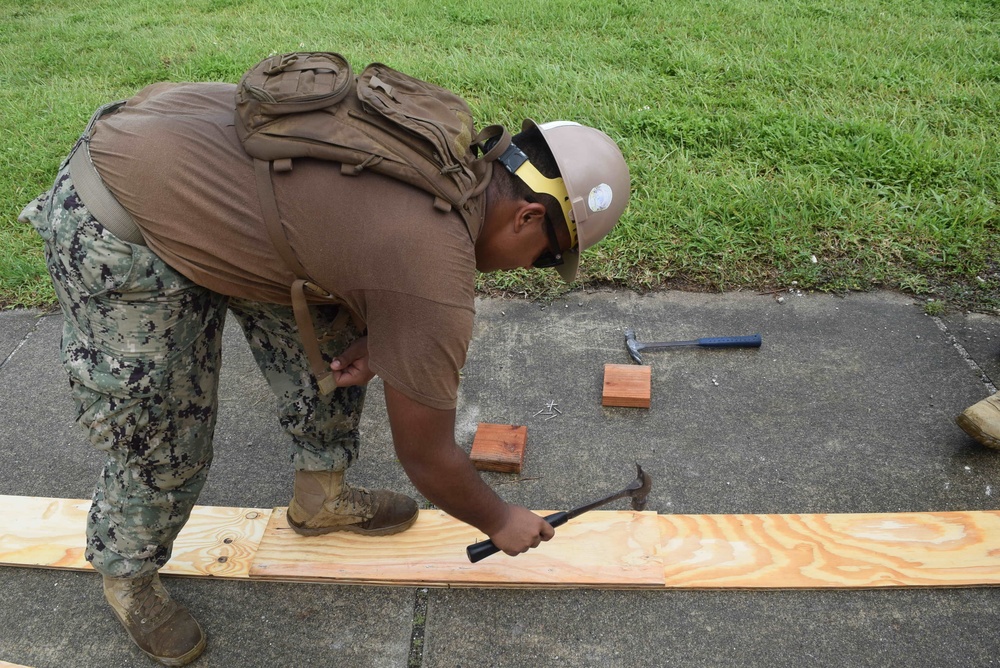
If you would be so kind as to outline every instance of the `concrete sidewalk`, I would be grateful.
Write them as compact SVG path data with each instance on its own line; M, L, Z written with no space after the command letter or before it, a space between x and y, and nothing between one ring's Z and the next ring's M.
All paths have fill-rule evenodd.
M597 497L631 480L637 460L655 477L648 509L666 513L769 513L991 510L1000 507L1000 453L978 446L954 425L953 417L1000 385L1000 318L974 315L926 316L917 300L889 293L835 296L783 293L783 303L768 295L575 293L546 307L519 301L482 300L459 404L457 436L468 448L478 421L529 425L528 450L523 475L484 474L504 498L535 508L566 508ZM845 591L602 591L458 590L170 579L167 586L194 611L209 635L209 648L195 666L326 666L373 667L680 666L1000 666L1000 590L990 588ZM88 498L101 461L73 421L66 379L57 359L61 317L17 310L0 314L0 494ZM153 666L131 643L105 606L95 574L0 567L0 660L33 666ZM228 324L214 467L200 504L274 507L287 504L292 478L285 439L273 416L273 401L234 322ZM600 404L604 363L628 363L622 330L631 325L642 341L762 333L760 350L678 349L647 354L653 382L651 409L605 409ZM352 481L416 494L394 458L379 381L373 382L362 427L365 446ZM556 419L537 414L551 400L563 411Z

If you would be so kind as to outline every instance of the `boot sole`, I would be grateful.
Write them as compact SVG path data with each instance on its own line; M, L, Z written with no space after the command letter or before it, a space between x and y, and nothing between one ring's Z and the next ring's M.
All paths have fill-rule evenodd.
M378 529L367 530L355 525L344 525L335 527L307 528L297 524L291 518L286 516L289 526L297 533L304 536L314 536L323 535L340 531L355 533L366 536L385 536L400 533L412 526L420 513L417 513L405 522L395 525Z
M956 418L956 423L970 436L983 445L995 449L1000 449L1000 440L986 433L975 423L963 413Z

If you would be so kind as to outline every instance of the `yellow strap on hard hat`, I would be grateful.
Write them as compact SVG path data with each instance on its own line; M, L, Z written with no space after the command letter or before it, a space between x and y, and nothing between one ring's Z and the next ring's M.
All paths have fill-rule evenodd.
M536 193L544 193L553 196L559 203L563 211L571 242L569 248L575 248L577 244L577 231L576 226L571 216L571 205L567 189L561 177L550 179L540 173L530 160L526 160L517 169L514 174Z

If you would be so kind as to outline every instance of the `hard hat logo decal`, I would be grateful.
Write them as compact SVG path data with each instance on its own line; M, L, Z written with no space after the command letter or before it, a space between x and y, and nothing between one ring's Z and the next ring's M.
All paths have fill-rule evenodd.
M605 183L601 183L591 190L588 197L588 206L591 211L596 213L608 209L611 204L613 195L611 187Z

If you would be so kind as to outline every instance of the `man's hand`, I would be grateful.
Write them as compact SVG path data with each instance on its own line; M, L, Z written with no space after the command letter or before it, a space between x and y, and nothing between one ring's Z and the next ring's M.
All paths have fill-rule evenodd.
M362 336L350 344L346 350L335 358L330 365L335 383L337 387L358 386L366 385L375 375L371 370L368 363L367 336Z
M554 529L542 518L522 506L508 505L508 515L506 523L500 529L490 536L493 543L506 554L510 556L516 556L538 546L540 542L550 540L554 535Z

